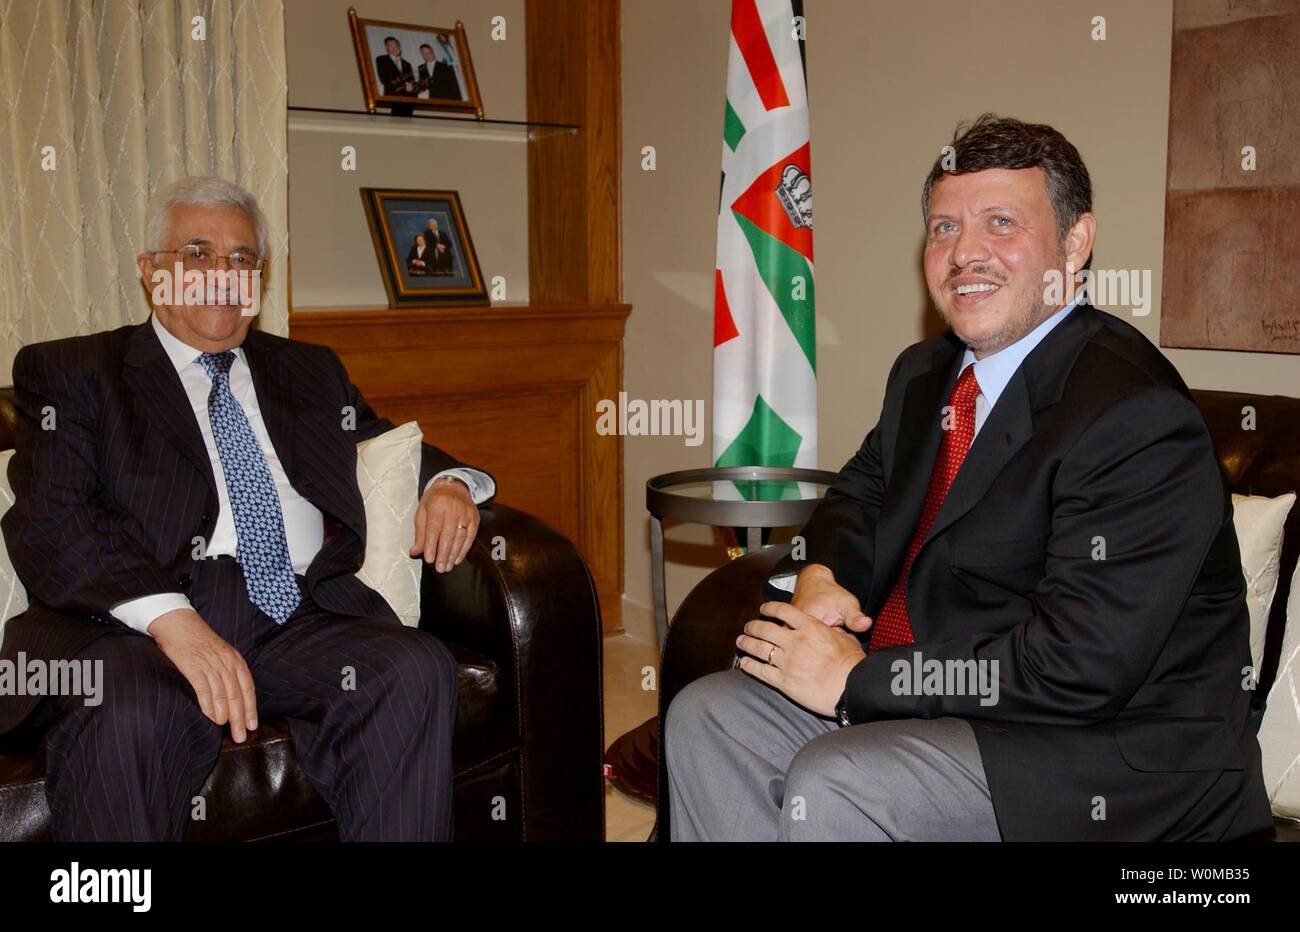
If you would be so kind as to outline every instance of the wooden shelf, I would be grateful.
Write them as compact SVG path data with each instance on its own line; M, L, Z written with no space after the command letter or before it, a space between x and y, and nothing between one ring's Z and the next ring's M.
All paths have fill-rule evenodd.
M401 307L296 307L289 314L290 337L334 348L373 408L396 423L417 419L429 440L465 461L486 467L498 477L500 501L541 516L573 539L592 570L606 632L619 627L623 584L623 438L597 435L595 404L618 396L623 380L622 338L629 305L622 303L621 230L619 0L525 0L527 120L513 121L291 108L289 129L299 132L364 132L417 137L443 135L524 143L527 148L529 302L476 306Z
M290 332L296 338L332 346L338 351L440 350L453 345L462 351L473 347L495 347L616 342L621 341L630 304L569 304L541 305L454 306L433 308L383 309L351 308L296 310L290 314Z
M574 343L621 340L630 304L561 304L537 305L520 303L485 306L454 306L392 309L384 308L325 308L294 310L290 316L290 331L310 341L334 346L334 340L355 348L362 346L389 347L396 332L403 347L427 349L453 343L462 349L473 346L501 346L564 341Z
M434 115L401 116L382 111L373 112L335 108L299 107L289 106L288 129L292 131L337 133L355 133L433 138L440 137L523 143L549 135L574 135L580 132L581 126L574 124L524 120L488 119Z
M592 304L575 302L542 304L523 302L502 302L489 305L458 305L414 306L399 308L351 305L327 306L306 306L291 309L290 316L304 322L322 322L342 317L354 323L390 323L413 319L456 320L464 319L501 320L517 320L523 318L569 317L586 315L593 317L615 316L621 319L629 312L630 305L618 303Z

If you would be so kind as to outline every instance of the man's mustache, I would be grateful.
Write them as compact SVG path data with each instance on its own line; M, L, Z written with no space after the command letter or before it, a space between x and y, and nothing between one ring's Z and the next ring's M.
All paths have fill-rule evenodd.
M944 287L948 287L954 279L961 277L978 277L987 279L999 285L1005 285L1008 279L1004 276L995 272L982 269L978 267L973 268L958 270L949 274L943 283Z

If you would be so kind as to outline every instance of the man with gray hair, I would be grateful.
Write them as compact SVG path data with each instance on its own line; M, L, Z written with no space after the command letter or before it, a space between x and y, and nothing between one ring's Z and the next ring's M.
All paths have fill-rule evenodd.
M59 840L181 839L195 798L215 764L224 731L242 743L264 715L287 716L298 762L334 812L342 839L448 839L451 832L451 743L457 703L457 667L449 651L428 632L402 625L383 597L356 578L365 548L365 514L356 474L356 444L393 428L369 408L332 350L264 334L251 327L268 244L266 219L250 193L220 178L191 177L161 189L149 206L146 250L136 261L154 311L143 324L25 347L14 360L19 443L8 473L17 499L2 521L5 542L32 604L7 625L0 658L87 659L103 663L103 702L93 707L69 697L0 698L0 734L26 721L41 727L53 837ZM463 560L477 531L477 508L496 493L492 478L426 443L423 449L413 555L448 573Z

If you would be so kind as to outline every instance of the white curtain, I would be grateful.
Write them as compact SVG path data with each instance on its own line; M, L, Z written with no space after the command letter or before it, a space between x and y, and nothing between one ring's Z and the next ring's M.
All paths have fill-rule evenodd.
M270 225L269 259L258 327L286 335L288 286L286 83L283 0L0 0L0 383L10 383L13 354L24 344L104 330L145 319L149 307L135 267L135 256L144 249L145 205L155 188L186 175L219 175L242 185L258 198Z

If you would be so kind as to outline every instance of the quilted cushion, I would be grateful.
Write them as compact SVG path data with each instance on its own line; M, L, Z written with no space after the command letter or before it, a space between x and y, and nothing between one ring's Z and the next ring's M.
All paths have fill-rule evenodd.
M3 638L3 629L7 620L26 610L28 604L24 588L18 579L7 551L0 540L0 638ZM8 480L8 465L14 454L13 450L0 451L0 516L2 516L14 502L14 496Z
M414 542L414 517L417 506L422 435L417 422L410 421L358 445L357 477L364 503L367 529L364 562L356 576L381 594L404 624L418 626L420 611L420 582L422 561L408 554Z
M1253 665L1256 671L1260 670L1263 657L1270 608L1277 585L1284 526L1288 514L1297 498L1291 493L1272 498L1234 494L1232 496L1234 529L1238 538L1242 567L1247 587L1246 598L1250 621L1250 645Z
M1266 709L1258 735L1261 747L1264 782L1275 815L1300 820L1300 565L1292 581L1287 607L1286 625L1277 675L1268 696Z

